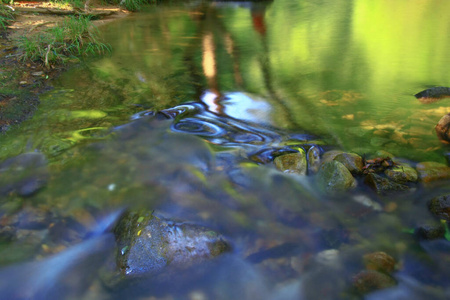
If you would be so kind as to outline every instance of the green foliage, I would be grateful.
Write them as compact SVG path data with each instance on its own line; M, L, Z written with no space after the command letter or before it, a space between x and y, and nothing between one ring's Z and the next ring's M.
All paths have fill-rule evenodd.
M23 51L22 57L24 60L41 61L47 66L51 63L63 63L72 57L77 57L95 54L101 54L110 51L110 46L100 42L98 39L97 30L92 24L88 17L69 17L62 22L62 24L30 37L24 36L19 39L19 46Z
M159 1L157 0L105 0L110 3L119 5L129 11L140 11L144 5L155 4Z
M0 3L0 29L6 29L6 27L13 19L13 13L11 9Z
M71 6L75 8L84 8L84 7L86 0L53 0L50 2L64 6Z
M143 5L149 2L148 0L121 0L119 4L126 9L130 11L137 11L141 10L142 5Z

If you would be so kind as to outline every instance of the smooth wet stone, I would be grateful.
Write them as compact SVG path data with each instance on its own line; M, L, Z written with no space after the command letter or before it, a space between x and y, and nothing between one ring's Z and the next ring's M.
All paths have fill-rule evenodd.
M197 263L214 258L230 250L230 245L221 235L216 232L204 227L196 225L184 223L178 223L156 217L150 211L138 211L125 214L119 222L114 230L118 248L116 259L117 265L121 274L126 277L135 277L156 275L162 272L170 266L172 270L177 269L185 269Z
M321 160L320 155L321 152L318 146L312 146L312 147L308 149L307 153L308 173L309 174L313 174L317 173L320 167Z
M435 128L436 133L439 139L442 143L449 144L450 142L450 113L441 118Z
M440 219L447 220L445 221L450 222L450 194L447 195L439 196L432 199L428 202L428 207L431 213Z
M375 252L366 254L363 256L363 259L365 266L367 270L374 270L386 273L392 273L394 270L396 262L395 261L393 257L384 252L380 251L379 252Z
M327 192L340 191L345 191L356 187L356 181L353 177L349 170L341 163L337 161L332 161L326 163L322 165L317 174L317 178L319 187L323 190Z
M362 157L354 153L342 153L337 155L334 159L334 160L339 162L343 164L352 174L358 174L362 173L363 169L363 161Z
M409 187L405 185L397 183L393 181L376 174L372 173L370 173L365 177L364 182L366 184L371 188L378 194L384 194L390 192L400 191L404 191L409 189Z
M36 152L32 152L28 153L24 153L6 160L0 164L0 195L6 195L11 193L15 193L21 196L31 196L47 184L49 176L47 165L47 160L43 154Z
M308 166L307 163L306 155L304 150L300 148L299 152L286 154L279 156L274 159L274 163L277 169L285 173L289 173L302 175L306 175Z
M423 162L416 165L416 169L419 175L419 177L421 181L426 183L438 180L449 179L450 179L450 167L449 167L444 164L439 163L435 162Z
M397 285L396 280L392 277L382 272L374 270L363 270L353 277L353 285L356 291L360 294L366 294L374 291L391 287Z
M390 169L386 169L384 173L390 179L398 183L415 182L417 182L418 178L418 174L416 170L412 167L406 164L401 164L403 165L396 166Z

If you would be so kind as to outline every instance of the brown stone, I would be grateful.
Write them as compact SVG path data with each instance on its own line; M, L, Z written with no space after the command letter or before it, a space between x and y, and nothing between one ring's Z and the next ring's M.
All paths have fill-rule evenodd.
M450 113L441 118L435 128L437 136L442 143L449 144L450 142Z

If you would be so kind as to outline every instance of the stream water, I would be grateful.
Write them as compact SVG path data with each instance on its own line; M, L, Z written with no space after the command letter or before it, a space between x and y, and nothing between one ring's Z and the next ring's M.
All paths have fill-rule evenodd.
M448 98L427 105L418 101L413 95L432 86L450 86L448 74L450 39L450 1L350 1L346 0L302 1L277 0L266 2L187 2L182 4L156 5L101 28L101 34L114 50L110 55L83 63L55 80L53 90L40 96L41 103L34 117L0 137L0 161L16 157L17 172L7 168L11 163L2 163L0 189L0 294L2 299L156 299L444 299L449 297L449 242L443 238L430 241L419 240L412 232L422 225L439 226L440 222L428 211L427 200L450 192L449 180L426 185L418 184L412 191L380 197L360 183L354 191L332 195L321 193L314 175L302 176L281 173L271 164L274 156L303 149L340 149L373 158L380 149L410 163L432 161L446 164L449 148L437 139L434 128L441 117L450 112ZM176 276L170 281L143 284L112 291L106 288L99 270L114 247L110 229L122 209L151 209L169 218L195 223L219 231L230 241L233 250L192 274ZM363 255L380 251L388 253L395 261L395 269L388 277L396 282L391 288L368 293L357 290L357 280L365 269ZM30 174L19 171L32 165Z

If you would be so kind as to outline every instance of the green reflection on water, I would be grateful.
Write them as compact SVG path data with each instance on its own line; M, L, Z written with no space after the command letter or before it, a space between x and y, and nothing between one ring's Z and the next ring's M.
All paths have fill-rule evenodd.
M13 134L32 134L35 128L47 128L46 135L59 135L91 127L107 127L127 122L131 114L145 108L164 109L186 101L197 101L205 88L216 89L220 92L243 90L264 96L272 106L272 120L280 127L292 130L304 129L320 135L332 137L332 141L346 149L362 153L373 153L381 148L396 155L416 160L442 160L442 147L436 137L433 129L440 117L449 112L448 100L426 105L419 103L412 95L432 85L450 85L446 76L450 39L445 33L450 21L446 13L432 14L436 7L441 11L448 11L450 4L442 1L398 1L394 4L387 1L327 1L321 4L311 1L281 1L253 4L252 7L225 5L201 5L183 9L159 6L117 22L103 29L104 38L114 47L113 54L67 73L55 83L65 90L56 89L43 97L40 111L35 118ZM213 78L205 78L202 58L205 53L204 42L207 35L213 35L215 73Z

